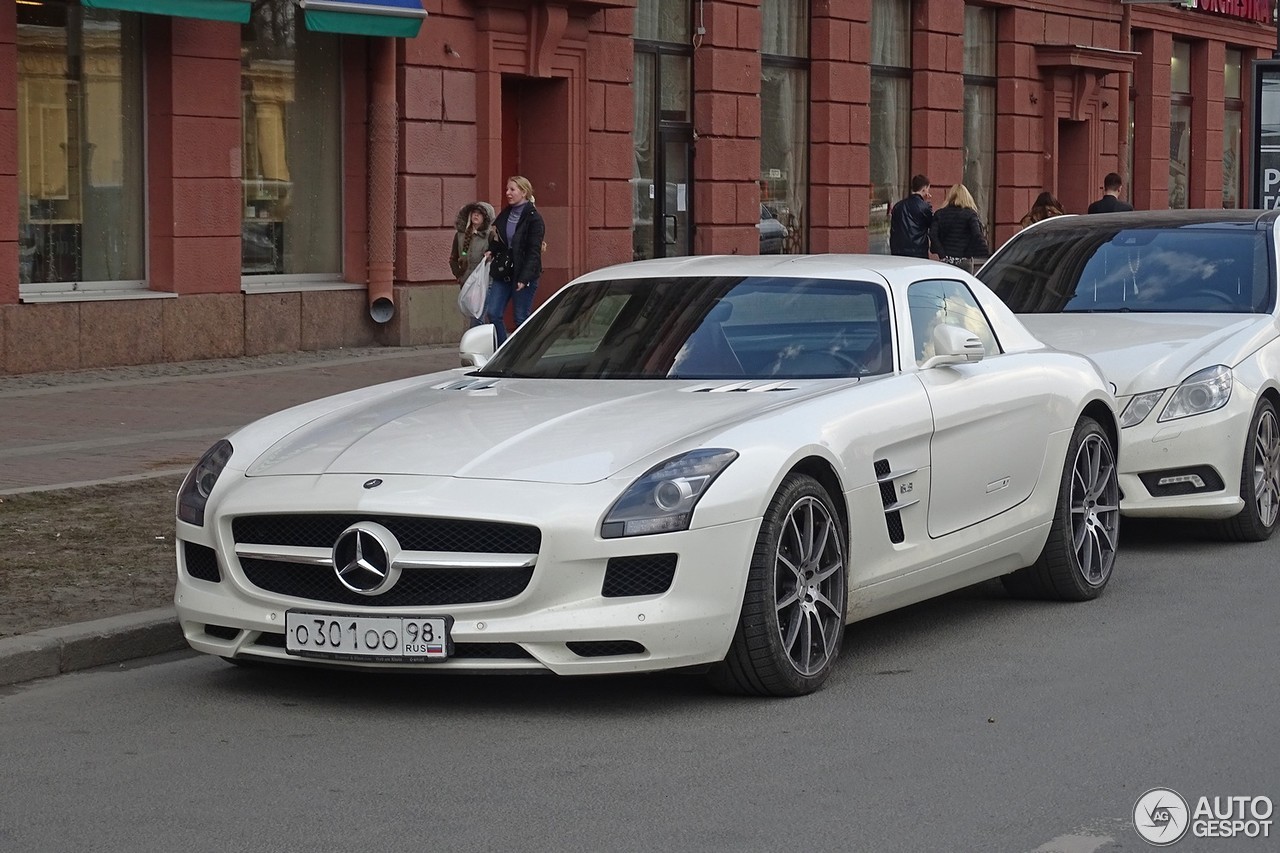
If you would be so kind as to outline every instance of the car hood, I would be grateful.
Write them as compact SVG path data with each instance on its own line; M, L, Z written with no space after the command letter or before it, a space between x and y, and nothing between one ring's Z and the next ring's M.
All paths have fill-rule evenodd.
M246 471L248 476L342 474L410 474L574 484L599 481L664 448L811 395L822 388L848 384L847 380L788 383L785 390L766 390L749 393L699 393L699 389L723 387L730 383L612 380L608 381L523 379L480 380L465 378L440 384L438 376L432 383L406 389L402 383L382 397L366 398L317 417L274 442Z
M1034 335L1051 346L1084 354L1096 362L1106 378L1117 386L1118 397L1177 385L1197 370L1217 364L1235 366L1246 356L1276 336L1275 320L1271 315L1207 314L1083 314L1019 314L1019 318Z

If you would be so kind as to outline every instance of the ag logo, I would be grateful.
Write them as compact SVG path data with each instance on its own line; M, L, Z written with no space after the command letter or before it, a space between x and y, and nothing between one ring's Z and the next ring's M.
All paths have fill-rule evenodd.
M1142 795L1135 803L1133 817L1135 829L1144 840L1156 846L1168 846L1180 840L1188 831L1190 815L1186 801L1174 790L1163 788L1153 788Z

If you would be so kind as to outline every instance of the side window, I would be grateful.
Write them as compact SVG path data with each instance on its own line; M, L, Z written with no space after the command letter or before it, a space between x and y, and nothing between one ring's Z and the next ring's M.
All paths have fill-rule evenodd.
M933 355L933 330L940 324L955 325L972 332L981 339L988 357L1001 352L985 315L968 288L962 282L946 280L927 280L914 283L908 288L908 302L917 363L921 364Z

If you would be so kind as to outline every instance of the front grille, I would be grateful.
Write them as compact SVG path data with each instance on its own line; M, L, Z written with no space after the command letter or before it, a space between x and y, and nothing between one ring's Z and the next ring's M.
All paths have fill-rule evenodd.
M607 565L602 590L602 597L622 597L660 594L668 591L672 583L677 562L677 555L673 553L609 558Z
M1150 494L1154 497L1172 496L1220 491L1224 488L1224 482L1216 470L1209 466L1197 466L1183 469L1170 469L1140 473L1139 477ZM1198 486L1192 482L1182 482L1160 485L1160 479L1181 476L1198 476L1204 485Z
M540 549L540 531L534 526L494 522L408 516L378 516L316 513L308 514L245 516L233 520L233 536L237 543L331 548L344 530L359 521L370 521L384 526L394 534L401 548L409 550L506 554L534 554Z
M191 542L183 541L184 560L187 572L193 578L215 583L219 583L221 579L217 561L216 552L211 548Z
M394 587L376 596L365 596L351 591L340 583L331 567L241 557L241 566L248 581L255 586L266 591L296 598L340 604L379 607L423 607L498 601L514 597L524 591L533 576L533 567L506 569L405 569Z
M614 641L579 641L566 643L566 647L575 654L581 657L603 657L633 655L646 653L646 648L638 642L625 640L618 640Z

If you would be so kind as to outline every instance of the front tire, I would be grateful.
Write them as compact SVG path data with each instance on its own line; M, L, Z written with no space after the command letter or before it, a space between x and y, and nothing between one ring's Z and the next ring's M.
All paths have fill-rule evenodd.
M727 657L710 672L713 686L725 692L766 696L796 696L814 692L827 679L839 655L845 626L848 570L843 526L830 496L818 482L807 475L792 473L783 482L766 511L751 562L740 620Z
M1113 443L1110 437L1094 419L1084 416L1077 424L1069 445L1060 485L1056 511L1045 546L1034 564L1002 578L1005 588L1016 597L1077 601L1090 600L1101 594L1111 576L1119 535L1119 490Z
M1251 421L1242 464L1240 490L1245 506L1237 515L1215 525L1220 538L1231 541L1264 541L1270 538L1277 526L1277 520L1280 515L1280 425L1274 404L1264 397L1259 403Z

